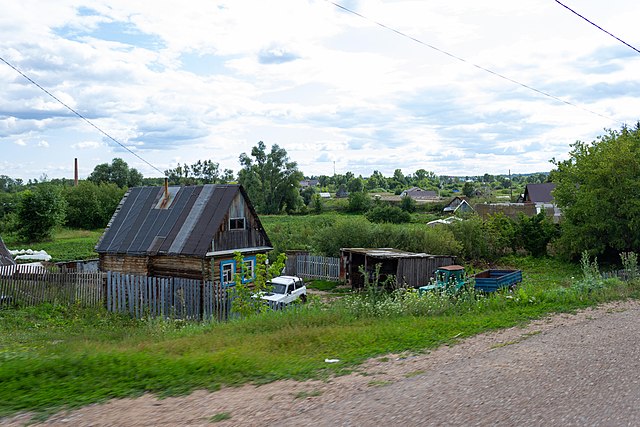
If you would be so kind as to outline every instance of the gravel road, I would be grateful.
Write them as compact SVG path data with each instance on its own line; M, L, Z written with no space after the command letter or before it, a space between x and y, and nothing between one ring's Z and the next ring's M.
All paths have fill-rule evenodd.
M394 355L369 361L356 373L326 381L283 381L258 387L252 386L229 388L213 393L198 391L189 396L159 400L148 395L135 399L116 400L53 416L42 425L90 426L265 425L292 426L428 426L513 425L522 426L578 425L599 426L639 426L640 421L640 304L637 300L610 304L572 314L556 315L519 327L477 336L423 355ZM10 419L0 420L2 425L19 426L29 421L27 414Z

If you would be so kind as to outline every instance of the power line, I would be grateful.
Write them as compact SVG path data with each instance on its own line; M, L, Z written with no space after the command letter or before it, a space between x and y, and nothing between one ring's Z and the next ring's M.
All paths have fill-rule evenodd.
M324 0L336 7L370 22L392 32L400 36L411 40L447 56L500 78L539 94L550 98L554 100L595 115L605 119L619 123L624 124L618 120L560 98L544 91L540 90L511 78L487 68L476 64L456 55L416 38L401 31L369 18L357 12L330 0Z
M615 39L632 49L638 53L640 53L640 50L616 36L611 33L593 22L571 8L557 0L553 0L557 3L571 12L597 28Z
M117 140L74 109L55 96L16 67L0 56L0 60L10 67L31 83L62 105L78 117L100 132L109 139L157 171L164 176L165 173Z

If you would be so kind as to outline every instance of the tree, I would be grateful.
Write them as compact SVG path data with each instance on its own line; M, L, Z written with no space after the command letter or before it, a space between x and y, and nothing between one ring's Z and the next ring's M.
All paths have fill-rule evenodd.
M142 185L143 175L134 168L129 168L128 164L123 160L119 158L114 158L111 163L112 164L105 163L97 165L87 179L95 184L106 183L113 183L117 185L121 188L138 186Z
M299 182L303 179L303 175L297 168L297 163L289 160L286 151L276 144L272 145L270 153L266 153L266 147L263 141L259 141L257 146L253 147L250 156L245 153L241 154L239 158L242 168L239 172L238 177L239 183L243 185L258 212L265 214L279 214L284 208L288 211L294 211L303 203L299 193Z
M358 192L354 193L350 193L348 197L348 211L355 213L361 213L365 212L370 208L372 203L371 198L368 193L362 192Z
M23 192L21 198L17 211L17 217L18 233L20 237L26 241L33 242L43 241L51 237L56 226L61 225L65 218L66 202L64 198L60 187L49 184L40 184L33 190L27 190Z
M465 196L469 198L470 198L474 195L475 191L473 183L466 181L463 187L462 191Z
M106 227L124 194L125 190L112 183L102 183L97 185L89 181L81 181L77 187L67 187L64 194L67 203L66 224L71 227L75 227L85 229L93 229Z
M233 171L229 169L225 169L221 174L219 164L211 160L199 161L191 165L182 165L178 163L177 168L166 170L164 174L168 177L171 184L182 185L191 185L214 184L227 183L233 180Z
M592 255L602 255L613 260L621 252L640 252L640 122L632 130L625 126L619 131L609 130L590 144L578 141L572 145L568 160L562 161L552 160L556 168L551 174L551 180L557 184L553 194L556 202L562 211L563 219L561 224L562 232L560 247L566 255L577 257L585 249Z
M402 210L400 207L388 205L377 206L367 212L366 217L369 221L377 223L392 223L397 224L410 222L411 216L409 212Z
M401 202L400 206L402 210L411 213L416 211L417 205L416 201L411 197L407 195L406 195L401 198Z

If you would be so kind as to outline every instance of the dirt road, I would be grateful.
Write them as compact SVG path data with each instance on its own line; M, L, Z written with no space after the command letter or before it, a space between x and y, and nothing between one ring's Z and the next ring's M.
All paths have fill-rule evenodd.
M215 393L198 392L186 397L157 400L151 396L113 401L54 416L42 425L93 426L265 425L292 426L482 425L528 426L543 425L594 425L613 426L640 425L640 302L631 301L607 305L573 315L559 315L533 322L523 328L514 328L471 338L425 355L394 355L369 361L355 374L333 379L328 382L311 381L303 383L284 381L259 387L249 386L225 389ZM22 425L30 419L26 415L3 421L3 425Z

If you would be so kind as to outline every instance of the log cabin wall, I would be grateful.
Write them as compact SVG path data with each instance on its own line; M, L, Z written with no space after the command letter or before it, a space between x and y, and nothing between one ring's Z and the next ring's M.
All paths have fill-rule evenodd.
M159 277L177 277L202 280L210 280L211 274L205 259L197 257L183 256L176 256L158 255L150 258L149 275Z
M147 256L136 256L120 254L107 254L103 253L99 255L99 269L102 271L110 271L140 275L149 275L149 261Z

